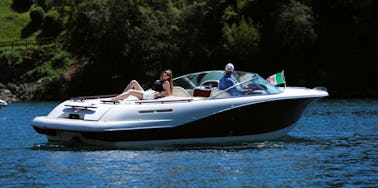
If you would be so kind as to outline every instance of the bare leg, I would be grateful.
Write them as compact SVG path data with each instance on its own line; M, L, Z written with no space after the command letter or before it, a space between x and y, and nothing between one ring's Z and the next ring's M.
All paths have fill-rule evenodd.
M112 101L117 102L120 100L122 100L132 95L140 99L143 99L143 94L144 90L141 86L136 80L132 80L127 86L121 94L113 98Z
M134 80L130 81L130 82L124 90L123 92L125 92L131 89L142 91L144 91L144 90L141 86L136 80Z
M132 95L140 99L143 99L143 91L131 89L113 98L112 101L117 102L120 100L122 100L130 96L131 95Z

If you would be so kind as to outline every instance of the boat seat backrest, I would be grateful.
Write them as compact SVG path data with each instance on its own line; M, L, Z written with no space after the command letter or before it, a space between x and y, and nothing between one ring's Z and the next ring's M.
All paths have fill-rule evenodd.
M217 89L212 89L211 91L210 98L214 97L215 95L217 99L218 98L227 98L232 96L227 92L223 92L225 91Z
M219 81L217 80L207 80L205 81L199 85L204 86L210 88L214 88L218 87L219 83Z
M183 88L179 86L173 86L173 96L180 97L191 97L191 95Z

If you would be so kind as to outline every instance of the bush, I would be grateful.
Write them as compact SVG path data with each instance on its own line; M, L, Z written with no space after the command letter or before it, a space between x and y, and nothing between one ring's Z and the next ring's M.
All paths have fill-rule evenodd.
M21 80L25 82L35 81L39 79L47 77L51 77L55 75L55 71L51 66L51 62L47 62L42 65L33 69L28 71L28 72L21 76Z
M43 22L45 18L45 13L42 7L38 6L35 7L34 6L30 12L30 16L32 24L37 25L41 25Z
M33 3L33 0L13 0L13 2L11 6L12 9L18 12L24 12L28 11L30 7Z
M18 90L19 87L17 87L19 86L13 83L8 83L7 85L6 83L6 88L13 92Z
M46 15L43 26L43 37L55 37L59 35L59 34L63 29L63 22L60 18L60 17L59 13L55 10L50 10Z
M67 67L71 59L70 53L67 52L62 50L60 50L56 52L52 58L52 60L51 60L53 68L60 69L58 68L63 68Z
M23 56L21 52L16 50L4 50L0 55L0 60L7 63L7 65L12 67L16 65L21 64L23 61Z

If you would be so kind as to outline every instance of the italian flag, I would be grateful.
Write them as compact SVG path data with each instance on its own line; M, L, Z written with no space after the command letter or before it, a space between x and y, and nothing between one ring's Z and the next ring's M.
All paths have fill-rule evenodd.
M284 71L282 71L282 72L274 74L274 75L269 76L266 80L273 85L275 85L286 84L284 75Z

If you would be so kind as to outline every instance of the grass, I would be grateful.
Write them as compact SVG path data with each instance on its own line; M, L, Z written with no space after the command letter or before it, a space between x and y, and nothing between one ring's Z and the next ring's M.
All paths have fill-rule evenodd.
M21 13L15 12L11 7L13 0L1 0L0 3L0 42L18 40L22 40L21 35L22 29L26 27L29 23L30 22L29 11L28 11ZM26 38L29 39L35 39L36 33Z

